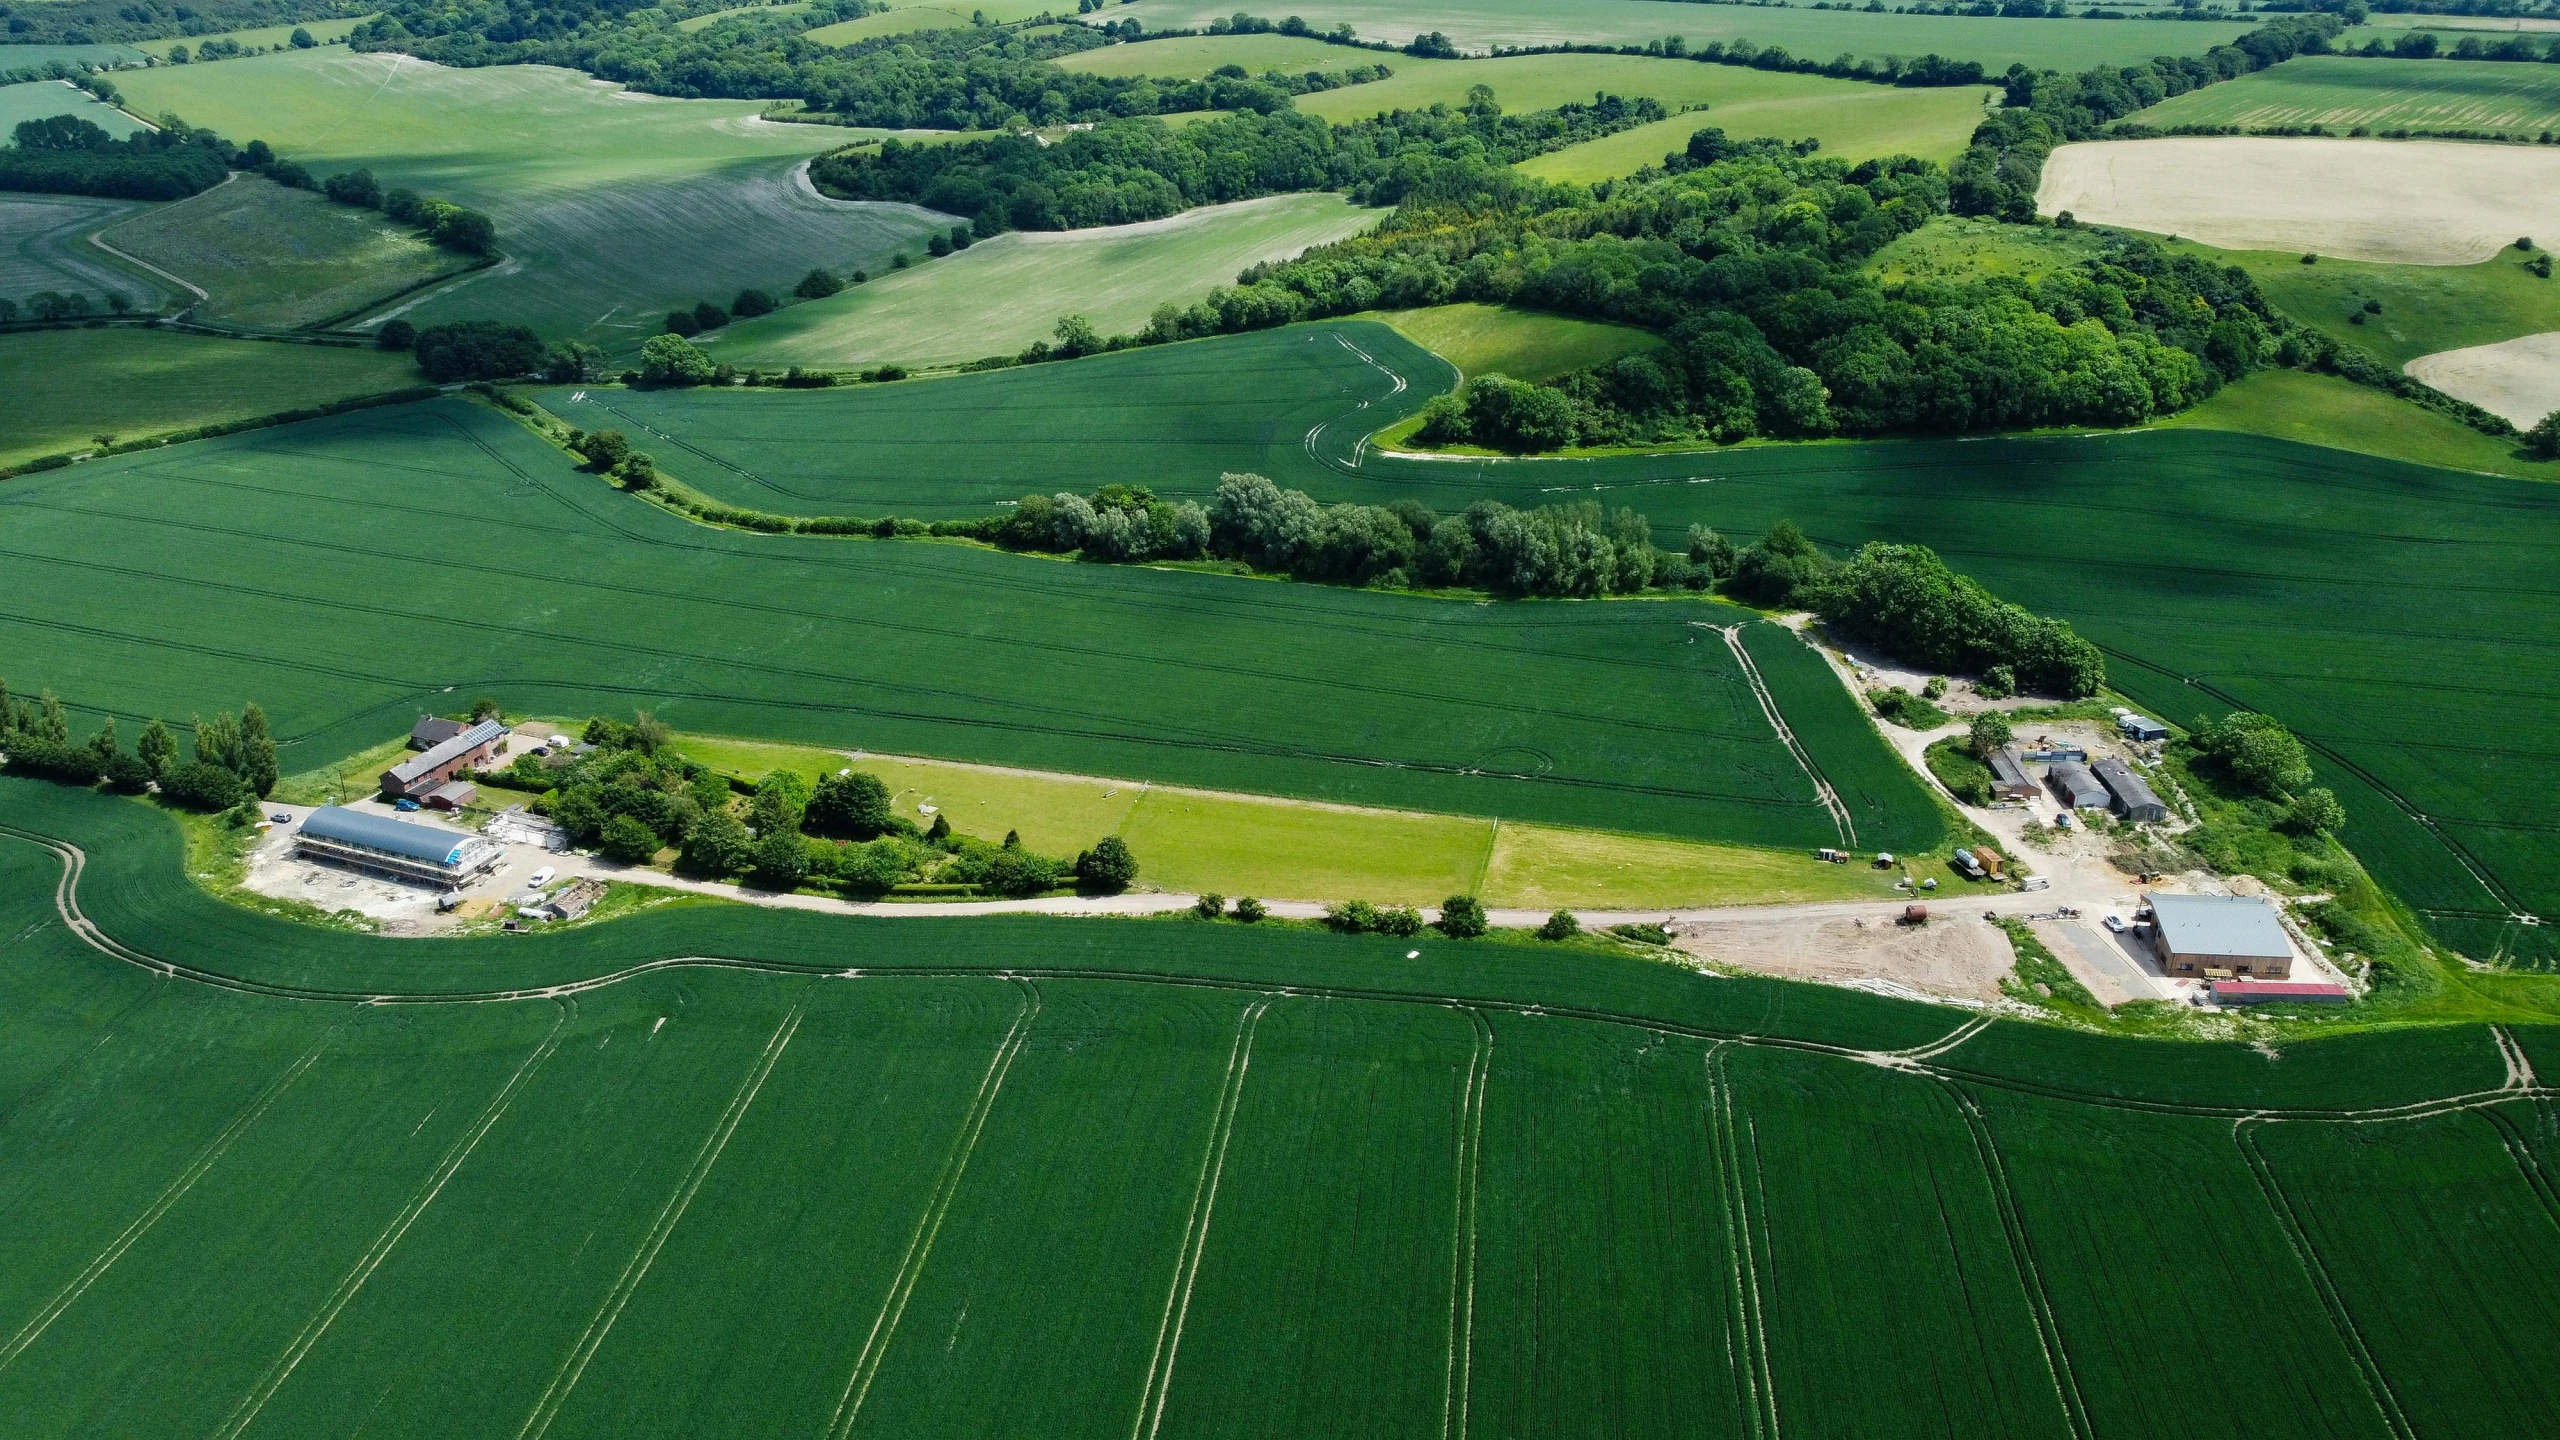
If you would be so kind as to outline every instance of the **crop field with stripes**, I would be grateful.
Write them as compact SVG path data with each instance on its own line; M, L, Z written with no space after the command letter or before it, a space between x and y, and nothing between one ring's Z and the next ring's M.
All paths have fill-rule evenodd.
M2544 1357L2560 1334L2560 1246L2552 1094L2528 1063L2550 1034L2475 1029L2302 1040L2283 1051L2050 1033L2052 1050L1999 1043L2027 1027L1850 991L1698 974L1632 956L1146 920L858 920L726 905L674 909L547 936L398 941L297 927L219 904L183 878L176 830L142 803L0 779L0 1191L0 1402L13 1434L651 1436L1699 1435L2415 1437L2534 1432L2557 1400ZM2191 1364L2212 1337L2245 1338L2245 1356Z
M2319 779L2347 804L2346 840L2377 876L2465 953L2547 967L2557 962L2560 921L2560 828L2538 801L2560 783L2560 640L2546 558L2560 543L2560 490L2235 433L2168 430L2046 438L1761 448L1583 459L1426 461L1381 454L1364 440L1452 382L1449 365L1380 325L1340 321L947 381L790 395L588 392L643 427L672 470L743 505L809 513L981 514L1026 490L1144 482L1164 495L1206 497L1222 470L1252 468L1326 501L1413 498L1448 513L1486 496L1525 505L1578 497L1641 510L1667 545L1700 522L1745 539L1788 517L1836 551L1874 540L1923 543L2007 599L2067 619L2108 653L2111 684L2176 723L2247 707L2280 716L2310 742ZM601 429L598 405L562 405L575 424ZM943 448L921 442L958 429L974 438Z
M625 714L644 706L686 729L1309 798L1791 848L1848 843L1920 851L1944 833L1925 793L1893 761L1811 654L1756 683L1719 627L1744 625L1769 655L1804 647L1743 611L1711 602L1493 605L1135 568L1065 564L957 545L776 536L704 529L614 491L494 409L444 399L21 477L0 493L0 556L22 582L0 608L6 679L24 693L49 687L78 709L177 720L257 699L275 719L288 773L358 751L451 692L496 695L518 714ZM1862 814L1833 813L1815 776L1862 776ZM1796 748L1782 743L1760 685L1782 712L1802 702L1817 716Z

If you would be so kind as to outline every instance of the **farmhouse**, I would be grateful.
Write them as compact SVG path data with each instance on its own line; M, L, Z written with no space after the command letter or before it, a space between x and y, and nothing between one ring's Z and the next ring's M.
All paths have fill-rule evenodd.
M304 820L295 840L300 858L328 861L401 880L451 886L496 866L504 857L504 847L485 839L330 805L314 811Z
M2047 782L2055 797L2065 808L2074 810L2108 807L2108 796L2092 776L2088 766L2066 761L2053 764L2048 773Z
M424 751L453 738L471 728L471 722L458 721L430 715L422 715L413 727L407 742L409 750Z
M2109 757L2097 760L2091 768L2095 776L2112 798L2112 807L2119 816L2130 821L2157 823L2168 819L2168 810L2144 780L2120 759Z
M509 731L499 721L484 721L433 745L422 753L382 773L379 786L383 795L392 799L424 799L453 780L456 770L477 765L497 753Z
M2171 975L2204 975L2217 980L2242 975L2258 980L2289 980L2295 950L2272 906L2261 898L2156 894L2147 903L2154 947L2165 971Z
M2000 747L1988 759L1992 778L1991 791L1997 798L2012 800L2032 799L2038 787L2027 771L2017 747L2010 745Z

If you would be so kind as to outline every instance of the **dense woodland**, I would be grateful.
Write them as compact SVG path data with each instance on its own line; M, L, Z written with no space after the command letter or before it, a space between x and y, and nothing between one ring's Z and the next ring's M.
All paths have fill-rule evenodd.
M0 190L79 194L138 200L171 200L193 195L223 181L243 153L214 133L174 124L119 140L88 120L66 115L18 122L13 131L14 144L0 151Z
M1362 203L1391 205L1422 196L1475 204L1503 204L1525 187L1506 167L1517 161L1666 117L1658 102L1609 96L1526 115L1505 115L1488 87L1478 86L1466 108L1397 111L1339 127L1293 111L1234 114L1172 130L1148 118L1107 121L1052 144L1017 135L958 145L904 145L892 138L875 151L848 150L813 161L810 178L825 192L846 199L907 201L971 219L981 237L1006 229L1076 228L1156 218L1193 206L1292 191L1341 189Z
M364 15L371 8L351 0L175 0L0 0L0 28L7 43L78 45L125 43L174 36L191 36Z

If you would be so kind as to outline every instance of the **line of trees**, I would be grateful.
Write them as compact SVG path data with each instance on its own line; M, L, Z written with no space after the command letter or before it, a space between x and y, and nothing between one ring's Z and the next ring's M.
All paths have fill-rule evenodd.
M1210 504L1161 500L1146 488L1108 485L1090 495L1025 496L1010 513L970 525L947 522L933 528L942 533L969 532L1006 548L1070 554L1105 563L1217 560L1312 582L1397 589L1461 587L1507 596L1591 597L1657 588L1703 590L1732 570L1734 549L1710 530L1693 530L1687 550L1669 553L1652 544L1650 522L1631 509L1608 510L1586 499L1524 510L1486 499L1454 515L1439 515L1410 498L1385 506L1322 504L1301 491L1283 489L1259 474L1224 474Z
M6 754L6 771L79 786L105 785L123 794L140 794L154 789L168 802L208 813L231 809L271 793L279 778L277 752L264 712L253 701L236 714L222 713L194 722L191 758L181 761L175 736L161 719L150 719L129 754L121 748L114 716L106 716L86 740L74 741L66 707L48 690L33 702L14 699L0 682L0 754Z
M209 132L171 126L118 140L98 125L73 115L22 120L13 128L13 145L0 151L0 190L71 194L150 201L169 200L195 195L222 181L235 164L231 146Z
M414 227L433 243L478 257L495 253L497 227L488 215L439 198L424 197L402 187L385 191L367 168L334 174L315 185L299 165L293 165L294 179L278 173L271 177L308 189L317 189L334 202L351 207L378 210L392 219Z
M174 36L194 36L361 15L369 8L346 0L46 0L42 3L23 3L0 5L0 23L8 43L80 46L122 44Z

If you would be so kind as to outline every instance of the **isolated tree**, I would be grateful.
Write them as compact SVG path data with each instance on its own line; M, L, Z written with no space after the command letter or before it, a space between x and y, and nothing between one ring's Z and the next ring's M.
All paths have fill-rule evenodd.
M483 696L475 697L470 710L471 719L475 723L502 717L503 709L501 702L494 696Z
M1136 880L1139 872L1138 861L1126 843L1116 836L1104 836L1092 848L1081 853L1076 861L1075 872L1080 884L1093 889L1115 892L1125 889Z
M176 760L177 748L173 736L163 721L156 717L149 722L137 741L135 752L137 759L146 766L152 778L157 779L165 773Z
M1560 909L1552 912L1536 933L1541 940L1558 941L1571 938L1581 933L1580 921L1569 911Z
M602 430L585 436L579 443L578 450L598 471L609 471L622 464L633 452L627 437L615 430Z
M776 307L776 302L772 296L760 289L749 288L740 290L730 306L730 313L739 318L750 318L771 313Z
M1986 711L1974 717L1969 726L1968 737L1970 748L1977 757L1987 759L2014 738L2013 727L2005 715L1996 711Z
M1489 925L1482 903L1472 895L1453 895L1444 900L1437 926L1445 935L1455 939L1479 938L1487 932Z
M683 386L702 384L712 380L716 367L706 354L681 336L663 333L644 342L641 349L643 381L656 385Z
M307 28L296 26L288 37L291 47L298 49L311 49L318 43Z

